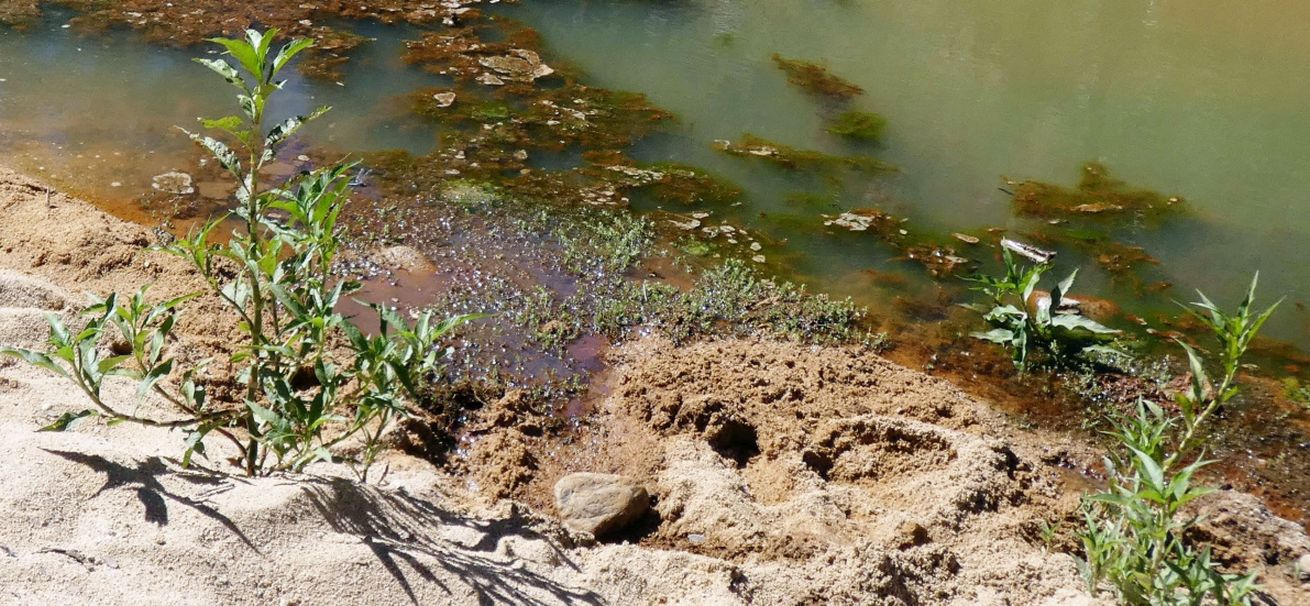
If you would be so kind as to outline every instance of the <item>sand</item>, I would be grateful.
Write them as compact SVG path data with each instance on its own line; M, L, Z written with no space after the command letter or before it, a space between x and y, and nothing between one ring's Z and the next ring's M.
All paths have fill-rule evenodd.
M542 433L514 393L488 407L471 423L469 455L443 468L398 452L388 453L369 483L359 483L341 466L320 463L303 474L251 479L235 475L218 453L200 467L181 468L181 432L87 421L64 433L37 433L34 429L85 405L67 382L10 361L0 367L0 604L1094 604L1067 553L1077 500L1097 453L1077 437L1023 429L950 385L857 349L735 339L678 346L652 337L617 348L583 429L565 439ZM146 249L152 234L14 174L0 173L0 343L33 346L43 338L45 313L70 314L86 292L126 291L147 280L161 297L197 287L185 266ZM1291 563L1310 550L1310 538L1247 495L1221 493L1206 501L1213 521L1204 527L1224 563L1257 568L1274 598L1284 604L1310 603ZM618 472L642 482L655 500L652 513L627 535L604 545L562 527L548 495L554 481L569 471ZM184 322L179 351L198 360L232 337L201 300ZM132 385L113 385L114 401L133 402ZM1059 531L1043 539L1044 523Z

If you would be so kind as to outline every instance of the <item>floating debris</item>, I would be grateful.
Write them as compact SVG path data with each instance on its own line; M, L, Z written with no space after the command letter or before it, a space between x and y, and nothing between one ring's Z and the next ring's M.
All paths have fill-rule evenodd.
M1006 238L1002 238L1000 242L1002 248L1009 250L1034 262L1040 264L1044 264L1048 263L1056 256L1056 252L1043 250L1031 245Z

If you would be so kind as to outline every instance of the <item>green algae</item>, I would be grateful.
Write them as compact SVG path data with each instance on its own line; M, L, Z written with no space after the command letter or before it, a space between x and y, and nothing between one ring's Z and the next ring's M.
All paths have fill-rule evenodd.
M886 119L878 113L859 111L848 111L837 115L826 130L830 133L838 136L865 141L880 141L886 126Z
M766 161L788 169L815 169L824 170L841 169L867 171L896 171L896 167L880 160L864 155L837 155L811 150L802 150L747 133L738 141L719 140L714 142L714 148L727 154Z
M1176 196L1168 196L1154 191L1129 187L1126 183L1111 176L1108 168L1099 163L1089 162L1083 166L1081 179L1076 188L1072 189L1053 184L1036 181L1013 182L1013 205L1018 215L1046 219L1086 218L1091 219L1110 219L1133 217L1156 220L1181 208L1184 200Z
M776 66L785 73L788 82L813 95L839 101L845 101L865 93L862 88L829 72L824 66L811 62L785 58L775 53L771 57Z

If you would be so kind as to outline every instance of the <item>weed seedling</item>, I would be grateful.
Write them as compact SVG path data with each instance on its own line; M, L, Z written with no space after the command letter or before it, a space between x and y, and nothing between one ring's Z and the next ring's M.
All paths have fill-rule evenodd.
M236 180L237 215L245 224L221 244L212 235L229 217L219 216L162 249L189 262L209 286L209 294L224 302L243 338L226 353L243 388L238 406L219 406L206 397L202 365L181 370L169 353L178 312L193 295L150 304L144 287L128 299L112 294L84 309L85 326L75 331L52 315L49 348L44 351L9 348L2 351L72 380L95 407L65 415L45 429L64 430L77 419L99 415L111 421L186 429L184 465L196 454L205 455L206 438L215 433L234 443L246 474L299 469L314 461L332 459L334 447L354 438L359 444L352 462L362 479L379 452L386 429L423 397L424 383L437 375L448 352L437 344L469 315L437 321L429 310L409 323L394 310L377 306L379 329L370 336L336 311L337 303L360 285L335 278L332 267L340 244L337 222L349 195L351 164L338 164L294 177L289 182L266 185L261 175L290 137L328 108L265 127L265 110L271 97L285 85L277 76L312 41L297 39L272 52L276 29L265 32L247 31L245 39L214 38L229 59L196 59L237 89L240 114L200 121L215 136L186 132ZM151 392L173 408L172 418L142 417L105 397L105 381L114 376L138 381L138 398ZM119 355L104 351L103 344L117 340L130 344L130 353Z

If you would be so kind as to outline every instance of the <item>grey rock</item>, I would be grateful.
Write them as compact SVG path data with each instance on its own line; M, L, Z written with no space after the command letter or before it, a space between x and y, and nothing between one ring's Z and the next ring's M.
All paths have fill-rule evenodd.
M609 535L629 525L641 517L649 509L650 499L645 488L628 478L619 475L592 473L573 473L559 480L554 487L556 505L566 526L577 531L587 532L597 537Z

